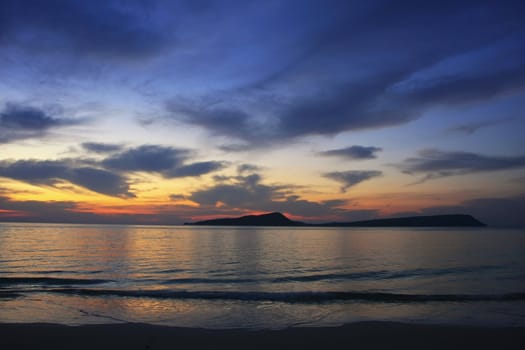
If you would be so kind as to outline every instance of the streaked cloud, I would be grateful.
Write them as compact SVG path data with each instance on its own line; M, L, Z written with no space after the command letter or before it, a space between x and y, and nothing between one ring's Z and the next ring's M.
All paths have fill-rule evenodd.
M0 176L39 185L53 186L63 180L95 192L111 196L126 197L134 197L135 195L131 193L127 179L123 176L117 173L102 169L74 164L76 162L69 160L46 161L30 160L21 160L13 162L5 161L0 162Z
M367 170L365 171L352 171L332 172L324 173L323 176L327 178L338 182L342 184L341 191L345 192L351 187L355 186L360 183L371 179L377 177L382 176L383 173L381 171L373 170Z
M128 176L134 172L142 172L157 173L167 178L184 177L196 177L217 171L227 166L228 162L216 161L211 161L188 163L194 156L193 152L187 149L179 149L157 145L145 145L134 148L125 149L119 153L112 153L123 147L111 144L83 143L83 147L94 152L111 154L101 160L97 160L86 158L73 158L54 160L6 160L0 161L0 176L38 185L55 186L63 180L95 192L112 196L131 198L136 196L130 190Z
M167 178L195 176L199 176L219 170L225 167L228 163L220 161L213 161L199 162L186 164L195 155L191 150L157 145L143 145L138 147L127 149L120 153L114 154L101 161L102 165L107 168L119 171L130 172L156 172Z
M15 103L6 103L4 107L0 112L0 143L4 143L13 142L18 140L44 136L48 132L56 128L77 124L80 122L70 119L58 118L52 115L43 109L27 105Z
M162 173L167 177L173 178L178 177L193 177L202 175L210 173L224 168L227 164L226 162L214 161L209 161L205 162L201 162L193 163L174 168L169 171Z
M355 145L344 148L335 149L319 152L320 155L325 156L332 156L355 160L373 159L377 157L376 153L382 151L382 148L370 146L364 146Z
M82 148L87 151L95 153L102 154L114 153L122 150L123 146L119 144L103 143L90 142L86 142L81 144Z
M480 129L486 128L498 125L507 122L514 120L511 118L502 118L504 119L499 119L480 121L461 124L447 129L448 132L458 133L470 135L476 132Z
M424 176L418 183L433 179L451 176L484 172L525 168L525 156L491 156L468 152L459 151L455 152L443 151L431 149L418 152L418 157L407 158L403 163L397 165L404 173L417 175L422 173Z
M231 138L253 147L264 147L271 143L284 142L311 135L334 135L343 132L397 126L422 117L428 111L436 107L454 106L478 102L519 91L525 87L525 69L518 58L525 54L525 49L520 39L523 30L515 11L519 4L511 1L504 9L488 2L475 2L449 3L441 8L436 6L402 1L395 8L383 2L355 9L355 4L338 3L332 7L316 8L316 12L300 11L297 15L312 25L309 37L293 37L296 50L286 59L277 58L272 61L273 69L260 69L252 84L208 93L202 96L182 98L178 95L167 99L166 108L173 119L202 127L212 134ZM319 17L319 13L329 13L332 22L314 21L311 16ZM473 30L475 22L486 29L482 34ZM277 28L266 35L271 39L276 34ZM441 45L429 45L438 41ZM289 35L279 31L278 35ZM422 17L425 23L422 30Z

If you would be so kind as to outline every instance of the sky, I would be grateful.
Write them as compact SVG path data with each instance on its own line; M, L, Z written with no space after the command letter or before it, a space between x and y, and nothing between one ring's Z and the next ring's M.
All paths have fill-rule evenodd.
M358 1L344 0L230 1L226 0L148 1L1 0L0 11L0 221L156 224L180 224L188 221L278 211L294 219L310 222L362 220L385 217L455 213L469 214L492 226L525 226L525 11L523 1Z

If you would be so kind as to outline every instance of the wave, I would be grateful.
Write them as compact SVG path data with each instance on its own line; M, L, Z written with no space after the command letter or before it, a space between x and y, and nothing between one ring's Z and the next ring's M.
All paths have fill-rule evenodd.
M314 292L307 291L301 292L252 292L230 291L189 291L181 290L177 291L167 290L119 290L72 288L57 288L53 289L22 291L11 290L7 292L14 295L39 292L98 297L123 297L186 300L187 299L210 300L263 301L294 303L316 303L346 301L357 301L391 303L413 303L436 302L476 302L499 301L525 301L525 293L489 294L405 294L374 292L354 292L336 291Z
M376 280L384 280L414 278L427 278L448 275L463 274L473 272L477 273L491 269L495 269L500 268L493 266L481 266L477 267L456 267L436 269L416 269L396 271L388 270L380 270L349 272L316 273L312 274L295 274L281 276L271 277L261 275L254 277L193 277L175 278L163 280L155 280L160 284L168 285L209 284L246 284L267 283L271 284L288 283L301 283L331 281ZM15 285L44 285L48 286L93 285L114 282L113 280L84 278L66 278L47 276L54 274L70 274L75 273L72 271L60 270L42 270L31 272L37 276L7 277L12 273L4 272L0 272L0 287ZM94 271L83 271L78 273L85 274L97 274L104 271L99 270ZM176 274L184 270L173 269L160 272L165 273L172 273ZM134 282L139 283L144 282L136 279Z
M59 285L93 285L107 283L112 282L111 280L97 279L84 279L64 278L42 277L0 277L0 286L5 287L5 286L20 285L45 285L50 286Z
M170 279L162 282L164 284L224 284L247 283L273 283L308 282L315 282L335 280L367 280L374 279L383 280L409 278L421 278L442 276L446 275L485 271L500 268L496 266L479 266L477 267L456 267L437 269L415 269L399 271L383 270L366 271L345 273L330 273L302 275L293 275L270 278L202 278L195 277Z

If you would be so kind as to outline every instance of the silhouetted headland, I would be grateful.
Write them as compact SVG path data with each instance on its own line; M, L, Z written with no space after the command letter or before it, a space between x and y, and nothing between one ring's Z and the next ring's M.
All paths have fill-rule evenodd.
M200 221L193 223L185 223L185 225L198 225L221 226L304 226L307 224L300 222L291 220L281 213L275 212L271 213L259 215L252 215L244 216L236 218L223 218Z
M298 226L321 227L482 227L486 225L470 215L461 214L421 216L380 219L350 222L335 222L316 224L310 224L298 221L291 220L281 213L276 212L260 215L251 215L234 218L222 218L193 222L195 223L185 223L185 225L225 226Z

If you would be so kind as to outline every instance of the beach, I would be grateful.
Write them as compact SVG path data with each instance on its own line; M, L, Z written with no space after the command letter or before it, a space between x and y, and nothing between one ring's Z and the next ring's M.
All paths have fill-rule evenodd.
M525 327L501 327L497 328L465 326L411 324L387 322L359 322L336 327L292 328L280 330L219 330L173 327L144 324L117 324L70 326L54 324L0 324L0 342L3 349L166 349L180 348L203 349L267 349L273 347L291 349L347 349L351 348L364 349L383 349L387 348L404 349L523 349L525 345Z

